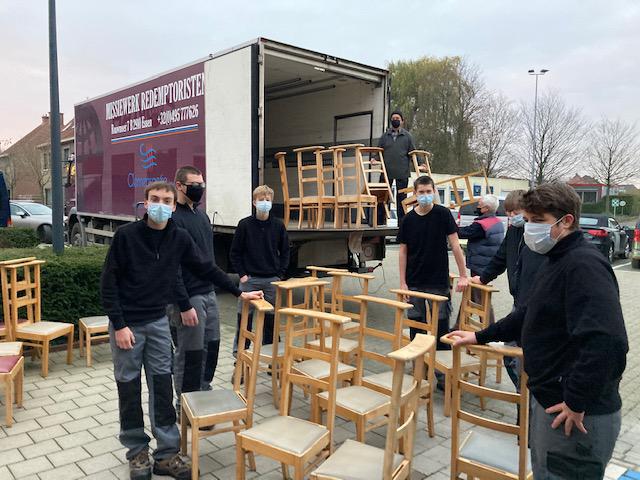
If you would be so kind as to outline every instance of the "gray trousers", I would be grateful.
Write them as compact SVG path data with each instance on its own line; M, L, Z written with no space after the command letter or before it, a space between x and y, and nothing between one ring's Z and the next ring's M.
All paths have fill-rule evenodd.
M175 348L173 369L174 377L174 386L177 397L177 405L180 406L180 396L182 392L203 391L211 389L211 385L217 365L220 341L220 332L219 315L215 291L190 297L190 302L196 311L199 323L193 327L182 325L179 309L175 306L169 307L171 326L176 329L173 338Z
M539 480L574 479L583 480L602 479L607 465L611 457L621 426L621 415L620 411L610 414L585 416L583 422L588 434L583 434L574 427L569 437L565 437L563 425L554 430L550 427L556 414L547 414L542 407L531 394L530 443L531 457L534 479Z
M135 338L135 342L131 350L120 349L116 344L113 326L109 325L110 343L119 398L120 430L119 438L123 446L127 448L126 458L131 459L143 450L148 449L150 438L145 432L141 396L141 372L144 365L148 390L149 414L151 425L151 430L157 442L157 448L152 454L157 461L176 455L180 447L180 436L176 423L176 415L172 401L173 395L171 373L171 341L168 317L167 316L143 325L129 327Z
M438 350L447 350L451 348L447 345L442 343L439 339L449 331L449 324L451 312L451 307L450 292L449 288L428 288L413 286L409 286L410 290L437 295L446 296L450 300L440 305L438 318L437 347ZM409 302L413 307L407 311L407 317L411 320L426 323L426 307L425 300L415 297L410 297ZM425 333L416 329L410 328L410 338L413 339L417 333ZM427 300L427 301L431 309L431 301Z
M249 276L249 278L245 283L240 283L239 287L242 292L246 292L258 290L262 290L264 294L264 299L275 307L276 287L270 283L281 279L278 277L259 277ZM274 324L274 315L271 313L265 315L263 331L263 344L273 344ZM233 347L233 355L237 353L241 314L242 310L242 300L238 298L238 305L237 324ZM251 331L251 322L252 318L250 315L248 327Z

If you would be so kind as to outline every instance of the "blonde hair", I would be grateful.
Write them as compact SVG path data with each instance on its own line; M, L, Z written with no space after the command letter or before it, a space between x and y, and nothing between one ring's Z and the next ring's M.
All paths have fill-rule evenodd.
M258 196L264 195L265 196L269 196L273 201L274 194L274 190L267 185L261 185L257 187L256 187L253 192L253 197L254 201Z

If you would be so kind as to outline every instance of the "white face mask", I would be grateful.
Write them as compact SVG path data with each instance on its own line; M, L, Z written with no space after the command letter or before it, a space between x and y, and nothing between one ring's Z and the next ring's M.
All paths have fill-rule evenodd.
M547 253L555 246L559 239L559 238L554 239L551 235L551 228L560 222L565 217L563 216L554 223L553 224L539 223L535 223L529 222L525 224L524 241L531 251L543 255Z

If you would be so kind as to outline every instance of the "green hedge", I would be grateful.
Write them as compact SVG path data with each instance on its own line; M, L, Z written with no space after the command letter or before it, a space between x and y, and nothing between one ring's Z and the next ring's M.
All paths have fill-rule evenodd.
M617 207L616 210L617 215L635 216L640 214L640 195L611 195L608 200L610 205L611 198L617 198L626 202L625 208ZM582 205L582 211L585 213L605 213L606 209L605 200L607 199L604 197L595 203L585 204ZM614 209L610 206L609 212L613 215Z
M9 228L0 228L0 248L31 248L38 245L39 241L35 230L27 228L7 227Z
M78 319L82 317L103 314L101 306L99 289L100 277L105 257L108 248L95 246L86 248L72 247L67 247L62 256L55 256L50 247L42 248L20 249L0 249L0 261L33 256L47 262L41 266L42 272L42 320L68 322L77 324Z

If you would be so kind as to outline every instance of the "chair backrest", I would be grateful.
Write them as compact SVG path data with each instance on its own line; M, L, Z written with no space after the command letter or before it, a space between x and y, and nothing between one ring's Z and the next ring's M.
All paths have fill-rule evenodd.
M0 265L0 271L3 301L3 313L7 331L7 335L11 341L18 324L19 312L22 308L26 308L26 323L40 322L41 318L41 266L45 261L28 258L18 264L18 260L9 261Z
M413 328L433 336L437 338L438 332L438 326L439 312L442 304L448 301L448 297L411 290L395 289L389 291L396 294L398 301L403 301L404 297L410 297L417 298L425 302L426 314L425 318L427 322L421 322L405 318L403 324L404 328Z
M335 179L336 197L343 195L359 195L362 193L363 183L361 168L358 159L357 149L364 146L363 144L348 144L346 145L336 145L329 148L335 152L334 164L335 172ZM353 150L353 156L345 154ZM346 160L348 158L351 160Z
M310 272L312 279L318 279L320 274L321 278L328 281L332 284L331 281L333 277L329 276L329 272L335 272L333 271L344 272L349 272L345 269L317 266L310 265L305 268ZM313 304L313 309L320 310L319 302L314 298ZM328 307L330 310L332 302L330 298L327 302L325 298L325 311ZM305 298L305 303L309 306L309 299ZM332 290L328 293L332 294Z
M285 316L287 321L285 356L282 383L282 397L280 405L280 415L289 416L290 400L293 385L318 391L328 391L326 426L330 433L330 447L333 443L332 439L335 422L335 414L336 392L338 380L339 346L339 341L325 342L325 337L330 336L335 339L340 338L343 325L350 321L348 317L336 315L329 313L303 309L285 308L280 311L281 315ZM329 364L329 377L323 380L293 372L294 359L303 361L313 359L321 360ZM307 348L304 344L300 344L299 339L316 334L319 328L320 334L320 349ZM329 331L325 331L325 324L331 325Z
M453 346L453 398L452 409L451 466L457 473L465 471L465 466L475 477L486 478L514 478L523 479L528 478L527 466L528 452L529 398L527 384L527 376L522 367L522 349L517 347L480 345L462 347ZM467 422L480 427L516 436L518 440L518 475L516 476L495 466L482 466L476 459L472 462L460 456L461 443L459 438L461 421ZM520 358L520 392L510 392L474 384L465 379L462 369L461 352L465 348L475 355L506 356ZM465 409L461 401L462 393L518 405L519 409L519 424L496 420L490 417L481 410L470 411ZM442 338L446 343L453 343L450 339ZM517 446L515 440L512 445Z
M489 285L482 285L470 283L463 292L460 308L459 326L461 330L474 331L478 331L488 327L490 323L491 305L491 301L492 293L499 291ZM479 302L474 300L474 298L479 299Z
M417 334L413 341L409 344L386 355L393 365L393 373L391 397L391 404L387 429L383 469L383 479L406 478L410 475L414 441L417 419L416 413L421 382L424 375L424 361L415 361L424 358L427 352L435 348L435 337L429 335ZM410 388L403 387L405 365L409 362L413 362L413 381ZM400 465L394 469L394 457L402 440L402 453L404 458Z
M318 152L325 148L321 146L311 146L298 148L293 150L296 154L297 162L299 195L301 202L307 197L317 196L321 194L322 184L320 180L322 174L320 165L318 161ZM313 152L313 161L305 165L303 159L304 153Z
M278 152L274 155L278 163L279 172L283 195L283 200L285 204L289 202L290 197L286 167L286 152Z
M320 191L319 195L324 196L335 196L336 192L336 187L335 164L337 156L335 149L324 149L315 152L319 171L319 185ZM326 162L329 165L325 165Z
M450 208L459 207L471 204L476 203L483 194L475 195L471 182L471 177L483 177L485 185L485 193L490 192L488 179L485 170L479 170L473 172L443 180L436 182L436 186L449 184L450 188L455 200L450 203ZM463 183L462 191L464 192L463 196L460 195L460 188L458 185L458 181ZM463 200L465 196L468 200Z
M377 193L371 189L371 183L377 184L376 191L381 192L381 188L387 195L391 196L391 190L383 155L384 149L377 147L358 147L357 153L364 179L364 192L369 195ZM371 161L371 154L376 155L378 162L375 163ZM372 178L375 173L377 181Z
M243 301L241 315L241 320L238 338L238 348L236 365L234 375L233 387L234 391L243 397L247 406L247 428L250 428L252 422L257 376L260 360L260 354L262 343L264 319L266 312L273 312L273 306L265 300L261 299L259 300ZM248 320L251 307L255 309L254 317L252 323L252 332L248 326ZM251 342L253 347L250 353L245 349L247 340ZM244 394L242 391L242 384L243 372L249 371L244 380Z
M402 347L402 328L404 316L404 312L412 306L411 304L383 298L375 297L368 295L356 295L354 298L360 302L360 318L359 343L357 361L356 383L360 382L364 368L364 360L377 362L387 366L393 366L393 362L385 355L372 350L367 350L367 339L372 338L372 339L383 340L390 344L390 350L396 350ZM368 313L369 304L374 304L394 310L393 329L390 331L378 329L369 326L367 321Z
M331 313L347 316L357 321L360 319L360 301L351 295L347 295L343 293L344 280L348 278L355 279L360 283L361 290L359 294L368 296L369 282L375 279L375 276L370 274L361 274L352 272L336 270L332 270L328 275L333 278L331 293ZM345 303L355 305L356 307L356 312L348 311L345 310Z
M432 176L430 165L432 153L424 150L420 150L416 149L409 152L413 168L417 176L425 175ZM427 170L426 172L422 172L419 167L421 165L425 165Z

